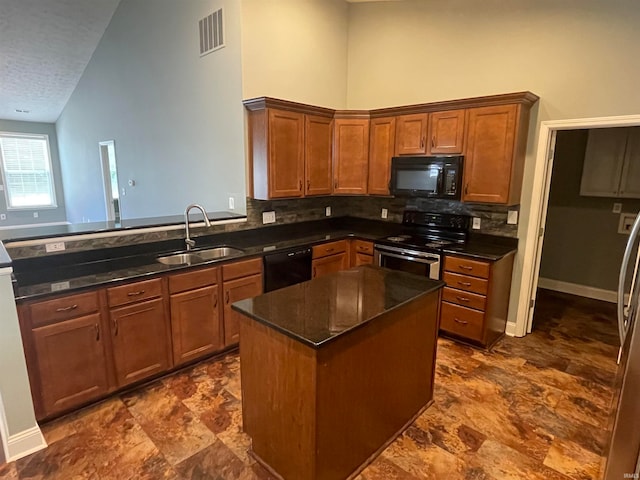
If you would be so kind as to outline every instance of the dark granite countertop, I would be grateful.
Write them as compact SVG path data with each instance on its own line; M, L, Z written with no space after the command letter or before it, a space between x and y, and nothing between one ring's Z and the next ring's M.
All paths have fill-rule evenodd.
M102 232L116 231L184 224L184 215L173 215L169 216L131 219L125 219L118 222L111 221L56 225L25 227L16 226L15 228L0 231L0 241L34 240L39 239ZM247 218L246 215L223 211L207 212L207 216L212 222ZM194 211L189 217L195 222L204 221L202 213Z
M423 295L436 291L446 284L442 281L429 279L425 277L368 265L366 265L335 273L234 303L232 308L310 347L318 348L346 333L362 326L385 313L394 309Z
M75 252L14 260L12 264L16 280L15 295L17 300L24 301L60 293L101 286L109 286L119 282L142 279L146 277L191 268L220 264L282 251L295 247L318 244L326 241L353 238L372 240L399 233L403 227L394 223L350 217L334 217L329 219L257 228L195 237L197 248L210 248L214 246L231 246L243 250L243 254L191 265L165 265L156 261L157 257L184 249L184 241L180 239L151 243ZM518 240L483 235L474 237L460 250L455 247L444 252L462 254L495 261L514 250Z
M483 234L476 234L470 236L469 240L463 245L455 245L444 247L443 250L444 254L458 254L483 260L496 261L508 255L517 252L518 240L514 238L503 237L499 237Z

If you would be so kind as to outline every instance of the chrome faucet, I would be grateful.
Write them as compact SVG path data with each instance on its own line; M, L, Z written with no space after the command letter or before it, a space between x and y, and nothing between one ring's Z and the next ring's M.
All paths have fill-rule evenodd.
M211 225L205 210L201 205L197 204L191 204L186 207L185 214L185 228L186 234L185 239L186 247L187 251L191 250L195 245L195 241L190 238L190 234L189 215L190 210L194 208L199 209L202 213L204 217L205 226L210 227Z

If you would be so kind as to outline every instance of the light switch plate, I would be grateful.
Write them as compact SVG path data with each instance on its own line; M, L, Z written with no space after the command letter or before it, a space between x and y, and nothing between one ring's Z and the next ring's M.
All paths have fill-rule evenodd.
M622 203L614 203L613 206L612 213L621 213L622 209Z
M636 214L632 213L621 213L620 217L618 229L618 233L623 234L629 235L636 218Z
M509 210L508 213L507 220L507 224L516 225L517 225L518 221L518 211L516 210Z
M387 219L388 217L388 209L384 208L382 208L381 213L381 218L383 219Z
M331 217L332 210L331 212L331 208L332 207L329 206L325 207L325 216L329 217L330 215Z
M235 209L235 198L232 196L231 195L228 199L228 208L232 210Z
M473 217L472 226L473 229L480 229L481 227L481 218L479 217Z
M263 224L266 224L275 223L276 221L275 211L266 211L268 212L263 212L262 216L263 218Z
M0 220L6 220L6 214L2 213L4 214L0 214Z

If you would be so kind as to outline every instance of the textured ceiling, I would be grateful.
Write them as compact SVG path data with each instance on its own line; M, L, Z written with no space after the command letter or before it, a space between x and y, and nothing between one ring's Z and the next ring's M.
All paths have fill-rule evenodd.
M0 0L0 119L46 122L56 121L78 82L109 22L120 0ZM31 113L19 113L15 110L26 110Z

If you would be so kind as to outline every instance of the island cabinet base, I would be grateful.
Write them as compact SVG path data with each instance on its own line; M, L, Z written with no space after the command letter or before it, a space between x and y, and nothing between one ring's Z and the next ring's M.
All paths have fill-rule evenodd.
M257 459L284 480L342 480L354 477L416 417L432 402L440 291L435 291L410 301L315 349L246 316L241 316L240 350L243 417L244 431L252 438L252 450Z

